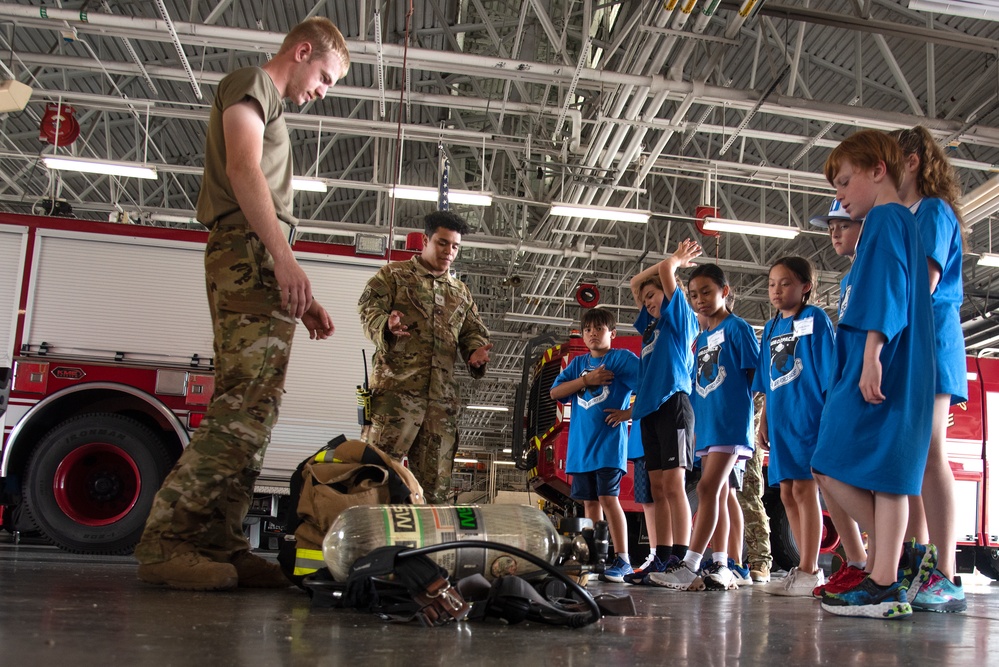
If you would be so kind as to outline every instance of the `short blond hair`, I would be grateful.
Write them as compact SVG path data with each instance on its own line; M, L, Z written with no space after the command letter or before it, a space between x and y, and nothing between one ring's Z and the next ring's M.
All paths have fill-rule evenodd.
M292 28L285 37L278 53L283 53L292 49L298 44L307 42L311 45L313 55L320 57L332 52L338 54L343 65L342 75L346 74L350 64L350 56L344 37L334 23L327 18L318 16L309 18Z

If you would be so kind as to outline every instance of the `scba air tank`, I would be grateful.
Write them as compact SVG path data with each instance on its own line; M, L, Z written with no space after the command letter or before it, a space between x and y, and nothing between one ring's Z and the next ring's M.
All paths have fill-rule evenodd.
M350 568L357 559L382 546L397 545L418 548L452 541L485 540L501 543L521 549L553 564L559 556L562 539L546 514L532 507L519 505L451 506L376 505L348 507L334 522L323 541L323 558L336 581L346 581ZM541 569L532 563L508 553L487 549L464 548L438 552L428 555L456 578L478 573L491 580L501 575L514 574L520 575Z

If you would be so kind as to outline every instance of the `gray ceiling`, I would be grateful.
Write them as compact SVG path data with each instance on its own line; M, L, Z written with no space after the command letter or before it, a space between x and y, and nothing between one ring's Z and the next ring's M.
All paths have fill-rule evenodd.
M845 260L834 256L824 235L808 228L807 218L826 209L832 193L820 172L831 147L857 129L927 126L946 147L967 192L992 179L999 164L999 22L912 11L907 0L750 1L422 0L406 1L251 0L49 1L45 18L38 2L0 1L0 69L35 89L26 111L0 116L0 209L27 213L45 199L65 198L78 217L106 220L115 212L147 225L166 212L190 217L199 186L207 111L216 84L227 70L263 62L290 26L313 14L332 18L348 38L353 60L349 73L324 100L290 112L297 174L324 177L330 192L297 194L295 214L333 240L351 242L355 232L391 233L397 241L419 224L427 204L391 200L386 194L393 183L434 186L441 143L451 161L451 189L490 190L496 195L491 208L453 207L474 224L456 267L473 291L495 337L493 379L468 385L469 402L512 404L526 339L545 327L504 321L505 311L578 318L574 293L580 281L598 284L603 302L626 323L636 315L626 280L686 236L696 237L695 206L713 203L725 217L797 226L806 231L791 242L732 234L702 239L707 255L723 264L735 288L738 313L757 325L771 315L766 296L766 269L778 255L800 254L811 258L821 272L820 304L835 304ZM62 99L76 106L82 132L72 148L77 154L156 164L161 174L156 182L69 174L56 178L38 160L54 149L37 138L45 103ZM988 315L996 305L991 293L997 270L980 268L969 254L965 261L967 298L962 314L970 348L977 350L999 341ZM547 214L553 200L652 210L649 224L558 218ZM509 415L465 411L462 438L468 447L509 443ZM967 252L990 251L992 219L986 216L972 228Z

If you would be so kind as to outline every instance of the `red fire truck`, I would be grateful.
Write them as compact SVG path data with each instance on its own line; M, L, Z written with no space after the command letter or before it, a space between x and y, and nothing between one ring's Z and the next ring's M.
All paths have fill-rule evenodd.
M0 423L4 429L0 453L0 526L10 532L37 531L62 548L80 552L127 553L138 539L154 493L201 420L213 390L212 334L205 294L203 256L206 232L6 214L0 214ZM309 342L307 332L299 331L286 383L286 394L257 488L261 494L257 514L275 516L275 494L285 493L289 477L299 462L338 433L357 437L355 386L363 379L362 350L367 346L355 313L358 296L384 257L358 257L353 246L299 242L293 248L313 282L313 290L334 317L336 335L326 342Z
M992 578L999 579L999 486L992 488L989 461L999 461L999 436L992 438L989 431L990 417L999 425L999 359L986 353L978 357L968 357L969 401L951 407L948 431L948 450L956 481L955 490L957 509L958 571L969 572L975 568ZM514 429L513 457L520 467L530 470L530 483L533 489L561 512L573 511L569 492L571 481L564 468L572 413L548 397L550 388L558 374L575 355L588 353L583 341L577 337L556 345L551 337L542 336L530 342L526 353L523 388L518 400L514 423L526 425L524 429ZM763 496L771 524L771 544L776 563L787 570L797 564L798 553L776 488L768 488ZM630 549L640 551L638 540L644 534L641 507L634 503L631 463L628 473L621 485L621 502L628 516ZM828 518L824 526L823 551L834 551L840 541ZM640 337L618 335L613 345L638 352ZM696 497L691 486L687 496L696 504Z

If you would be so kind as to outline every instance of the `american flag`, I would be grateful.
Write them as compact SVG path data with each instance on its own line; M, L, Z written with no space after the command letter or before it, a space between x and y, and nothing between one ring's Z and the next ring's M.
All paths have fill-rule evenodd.
M449 210L448 191L449 187L448 182L449 164L449 160L445 157L443 161L443 166L438 195L438 210L445 211Z

